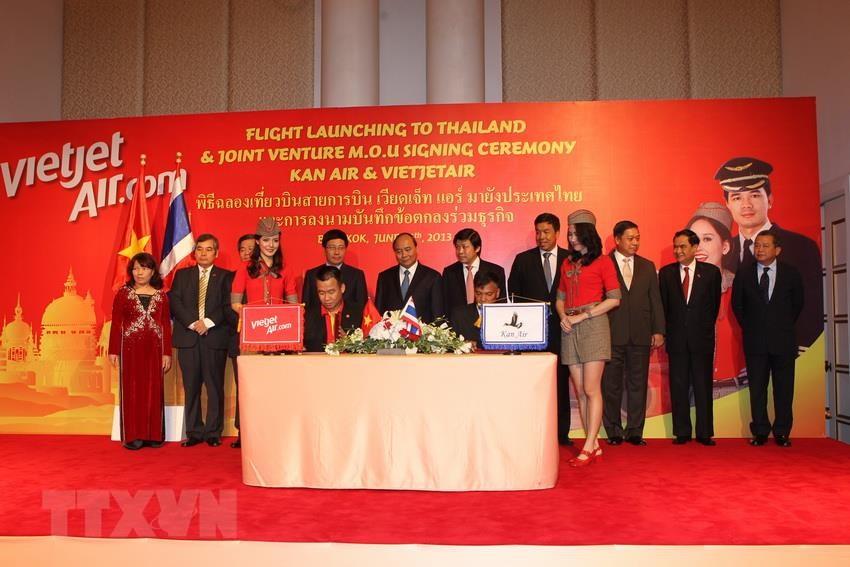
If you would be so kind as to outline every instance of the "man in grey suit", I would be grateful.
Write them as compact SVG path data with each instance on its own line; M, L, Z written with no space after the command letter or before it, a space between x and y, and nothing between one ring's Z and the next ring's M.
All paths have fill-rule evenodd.
M637 224L628 220L622 220L615 225L613 232L616 248L609 255L616 268L622 296L619 307L608 313L611 331L612 358L606 365L602 380L603 400L603 421L610 445L619 445L625 440L634 445L644 445L643 432L645 422L650 350L664 345L665 321L655 264L649 260L637 255L640 243L640 234ZM627 420L625 431L622 424L621 413L624 385L626 394Z

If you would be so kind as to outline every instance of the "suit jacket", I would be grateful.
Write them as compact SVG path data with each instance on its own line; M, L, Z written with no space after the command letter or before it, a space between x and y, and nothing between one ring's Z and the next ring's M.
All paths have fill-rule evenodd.
M568 251L559 246L556 264L556 269L551 290L547 290L544 272L539 248L535 248L519 253L514 259L508 280L508 287L510 293L537 301L548 301L551 305L554 313L554 303L557 297L557 289L559 285L561 266L568 257ZM518 299L519 302L525 302L529 299Z
M450 321L452 327L457 333L462 335L465 340L473 342L479 347L481 346L480 327L476 327L475 324L479 317L479 313L477 304L473 303L456 307L451 313Z
M556 269L551 290L547 290L540 251L537 247L517 254L512 265L508 282L508 287L510 294L538 301L549 302L550 307L549 326L548 332L550 349L557 349L560 344L561 331L558 317L555 308L562 264L570 256L565 248L559 247L556 262ZM525 302L529 300L517 298L517 302Z
M442 276L444 305L446 313L451 314L455 308L467 305L466 294L466 285L464 265L460 262L456 262L444 268ZM505 274L504 270L501 266L481 259L479 266L479 272L491 272L498 277L498 285L500 292L500 297L506 297L505 280Z
M342 281L345 285L345 291L343 295L343 299L345 303L353 303L365 305L367 298L367 293L365 273L361 270L353 266L343 263L340 269L342 277ZM316 272L326 264L322 264L309 270L305 273L301 299L305 305L305 309L309 308L313 305L319 305L315 276Z
M820 335L824 330L823 318L824 308L822 263L820 250L815 241L801 234L784 229L776 224L772 224L772 230L776 231L781 240L782 250L779 257L783 262L795 267L799 272L803 281L804 303L804 310L798 319L795 326L798 345L809 347ZM740 264L741 244L737 234L732 240L732 256L736 265L734 271L738 271Z
M713 353L715 348L715 325L720 306L721 288L721 272L715 265L697 261L692 278L690 300L686 303L682 290L678 263L669 264L663 267L659 273L659 284L661 299L664 306L666 325L666 350L671 354L688 352L695 353Z
M795 325L803 309L804 303L804 286L801 274L795 267L785 262L777 261L776 276L773 292L768 303L763 300L758 284L756 264L741 268L736 274L733 284L731 301L733 310L742 330L745 353L754 354L796 354Z
M616 269L621 292L621 299L618 307L608 312L611 331L612 345L619 346L629 345L650 346L652 334L665 334L664 308L661 299L655 264L649 260L637 255L633 256L633 273L631 287L627 288L619 266L613 251L609 255Z
M305 325L304 346L306 351L311 352L323 352L325 344L328 342L325 320L321 312L321 305L317 303L305 310ZM342 315L341 327L344 331L348 332L360 327L362 323L363 304L359 304L344 302L343 306Z
M233 277L233 272L214 266L209 271L205 307L205 317L213 321L214 325L204 337L187 327L199 319L198 299L199 287L199 271L196 265L178 270L174 277L170 294L171 311L175 322L173 332L173 346L180 348L188 348L194 346L198 340L203 340L208 348L228 349L232 335L231 323L236 317L231 308L230 295Z
M419 319L425 323L429 323L445 314L443 304L441 276L437 271L423 264L419 263L406 295L402 297L399 274L399 266L395 265L381 272L378 277L376 287L375 304L378 310L382 313L388 310L397 310L402 308L410 297L413 297Z

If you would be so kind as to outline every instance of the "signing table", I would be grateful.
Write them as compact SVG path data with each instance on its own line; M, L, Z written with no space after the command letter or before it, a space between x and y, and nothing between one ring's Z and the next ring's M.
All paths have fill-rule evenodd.
M527 353L520 356L493 354L388 356L307 354L282 356L242 356L238 359L243 479L247 485L267 487L359 488L455 491L545 489L555 486L558 470L556 387L556 356L546 353Z

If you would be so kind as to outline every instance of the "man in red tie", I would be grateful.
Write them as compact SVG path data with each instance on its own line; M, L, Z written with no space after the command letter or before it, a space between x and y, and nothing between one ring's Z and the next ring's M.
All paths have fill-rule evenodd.
M686 229L676 233L673 240L673 252L677 261L663 267L659 273L659 285L666 323L666 347L668 358L674 440L674 444L685 444L691 439L693 430L690 415L690 390L693 390L696 419L695 430L697 441L706 446L714 445L712 384L715 341L715 324L720 305L721 289L721 273L716 266L695 260L700 240L694 231Z
M442 273L443 283L443 293L445 313L450 315L457 309L475 302L475 293L474 278L478 272L492 272L497 278L497 286L499 290L499 297L505 297L505 272L501 266L484 260L480 258L482 243L480 234L472 228L465 228L456 233L453 240L457 262L445 267Z

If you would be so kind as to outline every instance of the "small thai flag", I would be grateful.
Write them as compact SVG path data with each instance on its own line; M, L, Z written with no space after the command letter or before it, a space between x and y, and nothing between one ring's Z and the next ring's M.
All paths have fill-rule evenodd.
M416 341L420 339L422 334L422 327L417 315L415 304L412 297L411 297L403 307L400 318L404 324L404 328L400 330L400 334L404 337L412 341Z

